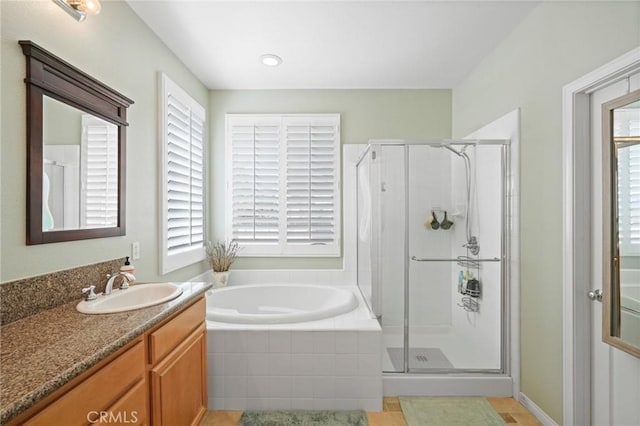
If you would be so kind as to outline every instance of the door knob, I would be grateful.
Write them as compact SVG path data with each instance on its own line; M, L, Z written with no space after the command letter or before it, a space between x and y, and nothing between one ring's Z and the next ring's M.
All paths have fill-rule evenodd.
M602 291L601 289L597 289L588 292L588 296L590 300L596 300L600 302L602 301Z

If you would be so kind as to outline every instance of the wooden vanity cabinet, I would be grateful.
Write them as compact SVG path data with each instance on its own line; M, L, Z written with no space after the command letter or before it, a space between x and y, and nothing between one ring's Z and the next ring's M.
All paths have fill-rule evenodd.
M151 364L150 375L151 413L153 426L197 425L206 413L207 406L206 359L206 330L204 322L205 310L205 300L202 298L179 314L172 320L149 335L149 360Z
M191 304L69 382L22 413L8 421L7 425L21 425L36 426L113 425L178 426L197 425L207 412L205 300L204 295Z

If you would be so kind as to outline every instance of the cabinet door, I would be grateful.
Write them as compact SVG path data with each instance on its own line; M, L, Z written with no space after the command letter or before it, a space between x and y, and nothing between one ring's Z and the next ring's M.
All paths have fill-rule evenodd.
M197 425L206 412L207 399L206 388L206 332L203 324L164 360L151 370L151 392L152 422L153 426Z

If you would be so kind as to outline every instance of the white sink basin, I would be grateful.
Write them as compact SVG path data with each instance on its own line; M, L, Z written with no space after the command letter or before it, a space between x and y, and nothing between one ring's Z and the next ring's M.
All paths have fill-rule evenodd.
M174 283L154 283L152 284L142 284L132 285L128 290L114 290L111 294L106 296L101 293L95 300L89 301L82 301L75 308L80 312L86 314L104 314L122 312L148 307L169 301L177 297L182 293L182 289Z

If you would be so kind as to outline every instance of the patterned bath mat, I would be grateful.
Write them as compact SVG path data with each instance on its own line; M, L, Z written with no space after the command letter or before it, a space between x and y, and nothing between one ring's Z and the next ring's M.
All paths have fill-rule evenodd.
M414 368L452 369L454 367L442 351L438 348L410 348L409 353L409 367ZM389 347L387 350L395 371L402 371L404 366L404 348Z
M242 415L238 426L367 426L368 424L366 415L364 411L337 411L322 410L318 411L245 411Z
M486 399L481 397L399 397L400 403L408 426L461 426L465 425L482 426L504 426L505 423L500 416L492 407Z

